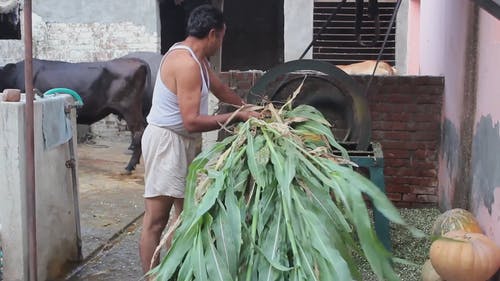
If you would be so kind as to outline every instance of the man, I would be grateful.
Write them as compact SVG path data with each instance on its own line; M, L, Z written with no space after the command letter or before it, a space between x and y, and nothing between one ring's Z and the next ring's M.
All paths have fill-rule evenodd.
M147 117L148 125L141 140L145 165L145 212L140 242L140 252L142 268L145 273L160 262L156 259L151 265L151 260L155 249L158 245L163 231L169 219L171 207L175 205L175 213L172 219L174 222L182 210L185 182L188 166L195 156L195 147L196 139L201 137L201 132L217 129L230 118L231 113L212 116L208 115L208 94L210 89L215 96L223 102L236 105L242 105L244 101L220 81L210 67L207 58L215 54L221 46L226 29L221 11L210 5L202 5L193 10L187 23L187 38L171 47L162 59L154 90L151 111ZM252 116L257 116L256 112L239 112L236 116L237 121L245 121Z

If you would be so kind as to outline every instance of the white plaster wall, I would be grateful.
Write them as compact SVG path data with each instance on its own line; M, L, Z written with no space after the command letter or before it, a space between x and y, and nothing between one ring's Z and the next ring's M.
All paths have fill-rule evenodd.
M37 228L38 280L45 280L58 274L65 262L77 260L77 237L74 205L73 200L73 186L70 170L65 167L66 160L70 159L68 143L61 145L51 150L45 150L42 133L42 103L49 103L51 99L35 102L34 108L35 126L35 167ZM25 159L25 134L24 103L10 103L0 102L0 140L0 203L0 223L2 227L1 233L4 253L4 280L15 281L22 281L27 280L28 255L27 240L27 223L25 197L26 186L25 181L26 164ZM72 118L74 129L76 119L73 111ZM59 98L73 100L68 96L60 96ZM76 139L76 130L73 130L73 139Z
M127 21L115 23L65 23L49 22L37 15L33 13L33 57L38 59L57 60L72 62L95 61L114 59L114 58L125 55L131 52L142 51L151 51L155 52L159 51L159 38L157 32L148 32L145 26L135 24ZM19 61L24 59L24 39L22 40L4 40L0 41L0 65Z
M141 8L142 23L137 15L136 7L119 4L123 11L114 15L111 19L106 18L96 19L93 23L87 19L91 16L84 17L75 15L75 7L83 3L72 1L65 4L68 12L73 14L70 20L61 7L54 4L55 10L45 9L51 4L39 5L34 5L32 17L33 25L33 57L38 59L57 60L72 62L97 61L114 59L132 52L143 51L159 52L160 41L158 29L159 15L155 8L156 4L155 0L147 0ZM0 40L0 65L24 60L24 39L20 40ZM106 137L112 134L123 134L127 137L128 131L124 132L120 128L124 127L126 123L118 120L116 116L110 115L103 120L92 125L90 130L95 134ZM87 9L94 10L98 4L95 0L92 7L91 2L86 5ZM125 11L133 11L134 16L129 18ZM114 6L107 2L106 9L110 9ZM35 13L38 9L45 18ZM24 25L22 20L22 29Z
M408 27L408 18L409 0L406 0L401 2L396 19L396 50L395 55L396 63L395 67L398 75L403 75L407 74L407 57Z
M297 60L312 40L313 38L313 22L314 0L284 0L284 56L285 62L293 60ZM304 58L312 58L312 47Z
M137 0L139 4L130 3L126 5L120 1L92 1L92 3L86 3L79 1L66 1L63 6L47 3L33 6L33 58L75 62L105 60L112 59L135 51L151 51L158 52L160 45L157 4L155 0ZM22 40L0 40L0 65L19 61L24 59L24 34ZM90 20L92 12L98 10L103 11L113 9L113 7L121 7L108 17L98 17L98 13L93 14L94 20ZM22 15L21 27L24 32L24 19Z

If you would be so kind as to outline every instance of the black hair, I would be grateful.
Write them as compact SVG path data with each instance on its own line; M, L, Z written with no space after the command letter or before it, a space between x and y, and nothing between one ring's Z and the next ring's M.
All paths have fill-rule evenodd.
M223 29L224 24L224 20L222 12L217 8L212 5L206 4L197 7L190 13L186 29L187 36L192 36L198 38L205 38L209 33L211 29L215 29L219 30Z

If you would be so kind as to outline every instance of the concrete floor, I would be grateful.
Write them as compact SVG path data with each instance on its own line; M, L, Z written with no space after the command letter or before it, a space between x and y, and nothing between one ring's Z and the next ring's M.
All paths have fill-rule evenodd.
M98 139L92 144L78 144L79 167L80 201L82 248L85 262L72 270L63 280L73 281L82 280L100 281L109 280L120 280L125 281L141 279L142 275L138 253L138 245L143 209L143 200L142 196L144 185L142 164L138 166L136 170L131 176L120 175L131 155L125 154L129 144L126 139L121 141L102 140Z

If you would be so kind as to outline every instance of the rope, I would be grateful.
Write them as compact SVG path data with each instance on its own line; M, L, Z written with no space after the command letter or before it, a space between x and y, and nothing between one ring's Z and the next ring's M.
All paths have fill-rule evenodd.
M402 0L398 0L395 7L394 11L391 17L390 23L385 35L384 38L381 48L378 54L375 66L365 89L363 95L367 96L369 88L370 88L372 82L375 75L376 70L380 61L387 42L394 23Z

